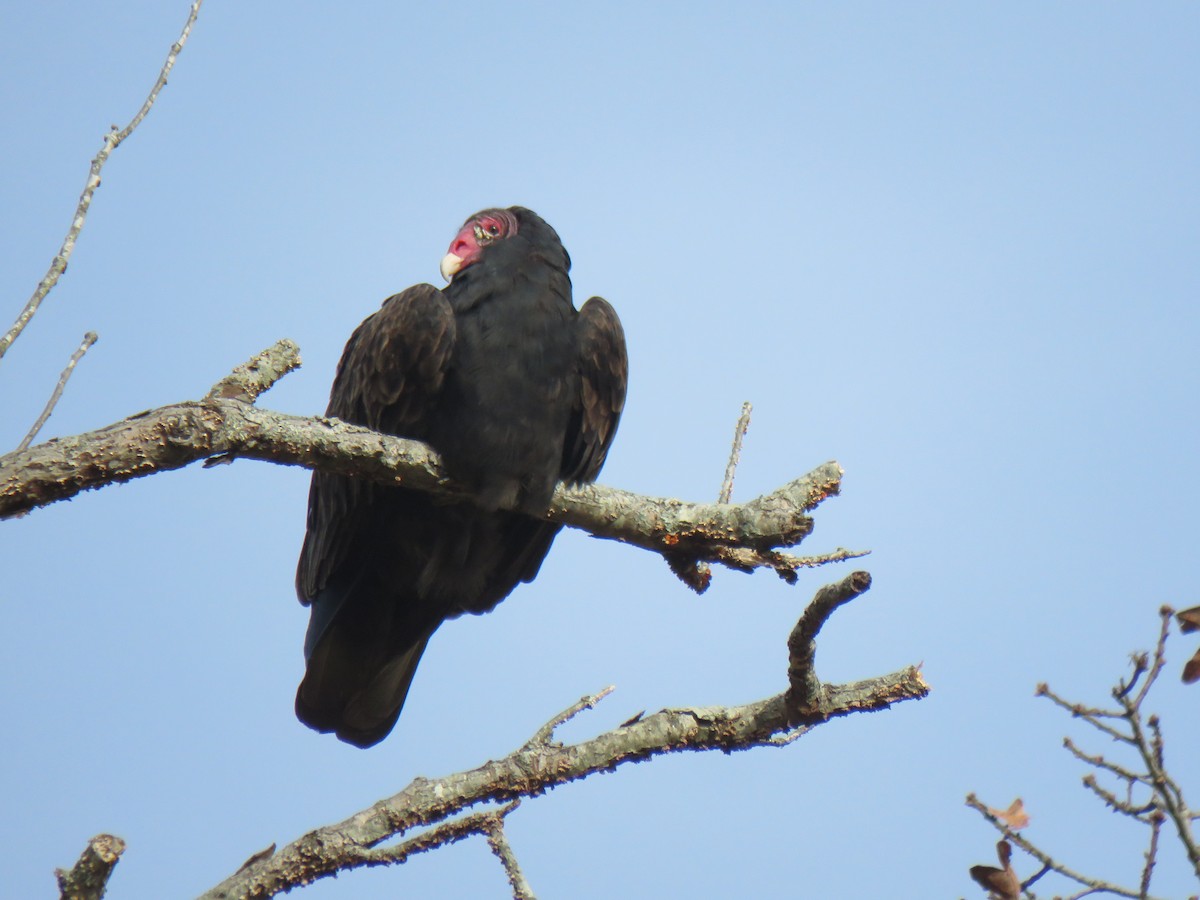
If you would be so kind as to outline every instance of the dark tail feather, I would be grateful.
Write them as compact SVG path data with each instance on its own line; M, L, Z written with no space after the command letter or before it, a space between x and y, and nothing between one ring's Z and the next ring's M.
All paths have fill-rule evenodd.
M318 651L308 663L306 674L297 691L295 708L298 718L308 726L323 733L335 732L338 739L362 748L370 747L384 739L392 730L399 716L428 638L426 637L388 661L366 680L360 678L350 685L343 677L345 666L327 658L325 642L318 646Z
M314 601L306 649L306 673L297 691L295 706L297 717L308 726L323 733L335 732L339 739L360 747L370 747L385 738L395 725L432 629L396 621L395 611L402 606L394 598L357 583L344 591L326 591Z

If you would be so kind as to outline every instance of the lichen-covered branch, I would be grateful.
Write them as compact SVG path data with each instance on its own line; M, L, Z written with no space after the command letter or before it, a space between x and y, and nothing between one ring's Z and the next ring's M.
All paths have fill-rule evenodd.
M788 670L789 688L785 696L789 721L794 725L825 714L824 689L815 671L816 637L835 609L868 590L871 585L871 577L866 571L855 571L838 583L821 588L806 609L788 638L789 662Z
M92 838L74 867L69 870L57 870L56 875L60 891L60 900L99 900L104 896L108 880L127 845L122 839L112 835L102 834Z
M295 416L261 409L249 403L300 362L296 346L283 340L220 381L203 400L180 403L141 413L96 431L57 439L0 458L0 518L12 517L89 490L206 460L255 459L353 475L420 490L465 494L447 475L436 453L424 444L377 433L333 419ZM766 495L743 504L695 503L640 495L602 485L558 486L546 518L680 559L717 562L744 569L763 566L784 570L791 562L772 555L776 548L793 546L810 534L813 524L807 512L840 489L842 469L832 461Z
M789 722L784 693L740 706L665 709L651 715L635 716L619 727L574 745L553 741L555 727L595 704L612 689L585 698L550 720L512 754L473 770L435 779L416 778L406 789L339 823L314 830L271 856L243 868L203 896L204 900L269 897L326 876L357 867L403 860L385 856L379 845L417 829L463 829L454 834L487 833L503 851L505 842L495 836L498 820L470 819L472 808L482 804L506 804L545 793L549 789L627 764L681 751L734 751L769 746L785 746L820 723L815 721L795 730ZM926 696L929 689L916 666L887 675L849 684L823 686L822 721L854 713L887 709L891 704ZM523 875L515 876L511 861L505 863L516 898L530 895Z
M820 684L813 671L816 635L834 608L867 590L871 577L862 571L820 591L795 628L801 642L790 649L789 684L816 687L798 718L784 694L738 707L690 707L637 715L618 728L576 745L554 742L554 729L604 696L586 698L554 718L507 758L434 781L419 778L404 791L341 823L316 830L283 849L256 854L229 879L205 896L212 898L266 897L354 867L396 864L415 853L483 833L503 863L516 898L533 896L502 831L502 820L517 800L616 766L678 751L732 750L788 745L812 728L835 717L886 708L893 703L925 696L929 690L916 667L850 684ZM429 447L330 419L293 416L257 408L252 402L300 361L297 347L282 340L218 382L203 399L150 410L90 433L55 440L0 458L0 517L17 515L81 492L198 462L251 458L357 476L414 489L464 495ZM671 560L721 562L743 570L764 566L782 571L849 557L850 551L809 558L786 556L775 548L796 545L813 529L809 511L839 489L842 470L829 462L777 490L743 504L696 504L638 495L605 486L557 487L546 518L658 552ZM510 803L501 811L473 807Z
M536 897L522 869L504 830L504 817L519 806L519 801L514 801L495 814L489 819L486 837L493 854L500 860L512 890L514 900L536 900Z

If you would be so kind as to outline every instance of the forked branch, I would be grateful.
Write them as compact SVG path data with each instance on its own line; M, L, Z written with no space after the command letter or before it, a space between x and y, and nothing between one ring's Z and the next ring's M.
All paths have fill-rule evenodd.
M832 717L885 709L893 703L925 697L929 689L915 666L885 676L849 684L822 686L822 716L796 729L789 721L785 693L740 706L665 709L647 716L635 716L617 728L576 744L563 744L552 739L556 727L599 702L612 688L585 698L553 717L514 753L473 770L432 780L418 778L400 793L379 802L341 822L312 831L271 856L252 863L203 896L204 900L268 897L320 878L360 867L402 862L414 852L474 834L484 834L504 865L515 898L533 896L502 834L502 820L520 799L536 797L555 787L624 765L682 751L732 751L787 744ZM419 834L397 845L382 846L415 830Z
M147 411L96 431L54 440L0 458L0 518L16 516L89 490L208 460L256 459L351 475L416 489L465 496L465 491L447 475L436 453L424 444L378 433L333 419L294 416L257 408L252 401L300 363L298 348L286 339L267 349L217 383L204 398ZM823 557L793 557L778 553L777 548L794 546L808 536L814 524L808 513L840 489L842 469L832 461L770 493L741 504L695 503L640 495L602 485L558 486L546 518L675 558L717 562L743 571L763 566L784 572L823 561Z
M1068 737L1063 746L1078 759L1094 770L1082 779L1083 786L1111 810L1147 828L1147 844L1137 888L1123 886L1073 870L1018 833L1020 825L969 795L966 801L1013 844L1042 864L1043 872L1052 871L1080 886L1077 897L1100 893L1151 900L1150 885L1162 843L1161 839L1164 823L1172 823L1182 849L1200 882L1200 853L1191 824L1198 818L1186 803L1181 787L1165 766L1163 737L1158 716L1146 713L1143 707L1166 662L1165 652L1173 609L1160 608L1160 629L1154 652L1133 654L1129 677L1119 680L1110 692L1117 708L1090 707L1063 698L1042 683L1036 692L1116 743L1133 751L1133 762L1115 761L1102 755L1087 753ZM1105 787L1101 780L1116 781L1116 790Z

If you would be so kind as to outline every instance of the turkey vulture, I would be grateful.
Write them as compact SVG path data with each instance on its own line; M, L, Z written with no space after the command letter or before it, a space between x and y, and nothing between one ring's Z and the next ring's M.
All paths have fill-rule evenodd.
M427 641L442 622L461 614L489 612L521 582L533 580L560 526L541 519L558 481L589 482L597 477L615 433L626 394L627 360L623 331L614 309L599 296L574 309L567 253L554 229L528 208L487 209L469 218L452 241L441 267L448 286L416 285L387 299L350 337L338 366L326 415L429 444L441 455L451 475L470 490L473 501L457 500L356 478L315 471L310 487L307 527L296 575L298 596L312 611L305 643L306 672L296 696L296 716L308 726L360 747L373 746L393 730Z

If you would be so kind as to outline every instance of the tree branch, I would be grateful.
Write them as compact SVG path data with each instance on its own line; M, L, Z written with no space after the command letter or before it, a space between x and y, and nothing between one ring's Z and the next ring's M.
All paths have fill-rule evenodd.
M729 503L731 499L734 479L736 471L740 458L743 440L748 429L752 412L752 404L747 400L743 405L739 418L735 426L734 436L732 440L730 455L718 497L718 503Z
M487 841L494 855L500 860L513 892L513 900L537 900L524 874L504 831L504 818L519 806L519 801L514 801L490 817L490 826L487 830Z
M1011 829L992 813L988 807L973 794L967 794L966 804L977 812L1008 840L1042 863L1044 867L1087 888L1089 892L1106 892L1123 897L1156 900L1149 895L1079 873L1056 861L1038 847Z
M57 439L0 458L0 518L12 517L89 490L210 459L250 458L356 476L415 489L467 496L447 475L436 453L424 444L378 433L333 419L295 416L264 410L238 398L255 398L299 364L298 348L289 341L281 341L220 381L203 400L180 403L141 413L96 431ZM806 513L839 490L843 470L832 461L774 491L743 504L689 503L675 499L648 497L600 485L558 486L545 518L673 557L730 564L732 547L751 552L736 558L736 568L784 565L770 552L799 543L812 531L813 521Z
M339 823L315 829L273 855L247 866L202 896L202 900L267 897L351 868L402 861L415 851L405 842L403 855L379 848L380 844L418 828L437 826L419 837L448 829L458 838L470 833L486 833L495 849L498 819L510 812L512 807L451 819L480 804L512 804L523 798L539 796L552 788L627 764L681 751L720 750L727 753L763 746L785 746L817 725L816 721L794 730L789 723L784 693L742 706L666 709L648 716L636 716L617 728L580 743L566 745L552 740L555 727L595 704L612 689L584 698L553 718L512 754L469 771L431 780L418 777L400 793L381 801ZM885 676L849 684L823 686L822 721L852 713L883 710L894 703L925 697L929 689L915 666ZM505 863L516 898L531 896L522 875L517 879ZM823 588L812 603L818 605L832 588Z
M792 726L825 714L824 688L815 672L816 636L835 610L871 587L871 577L866 571L855 571L838 583L821 588L806 609L788 638L789 662L788 670L789 684L786 700L789 721Z
M1100 773L1108 773L1124 785L1124 798L1101 785L1095 773L1086 774L1081 784L1114 811L1147 827L1149 839L1138 889L1128 888L1078 873L1057 862L1030 841L1016 833L1016 827L978 801L972 793L966 801L1008 839L1049 869L1086 887L1075 898L1097 892L1147 900L1164 824L1169 821L1175 825L1179 840L1195 873L1200 877L1200 852L1190 824L1196 817L1186 803L1181 787L1166 768L1163 737L1158 715L1145 716L1142 707L1165 665L1167 642L1173 610L1166 606L1160 608L1160 631L1153 654L1139 653L1132 655L1130 676L1119 680L1110 692L1121 710L1107 710L1068 701L1041 683L1035 692L1120 744L1131 746L1145 768L1144 773L1100 755L1085 753L1068 737L1062 743L1071 754ZM1127 731L1108 723L1112 720L1122 720Z
M23 451L31 445L33 440L48 420L62 395L69 380L76 366L89 349L98 339L98 334L89 331L85 335L81 344L70 358L62 373L46 405L36 421L17 448L18 451Z
M102 833L91 839L80 858L71 870L57 870L56 875L59 886L61 900L100 900L104 895L108 880L126 846L122 838Z
M148 114L162 88L166 85L168 76L185 44L198 15L202 0L194 0L181 34L170 50L156 82L138 112L124 128L119 130L115 126L105 135L103 146L91 162L88 178L66 235L46 274L9 331L0 338L0 358L2 358L36 313L42 302L65 272L77 239L84 225L93 195L101 182L100 173L112 152L127 138Z

